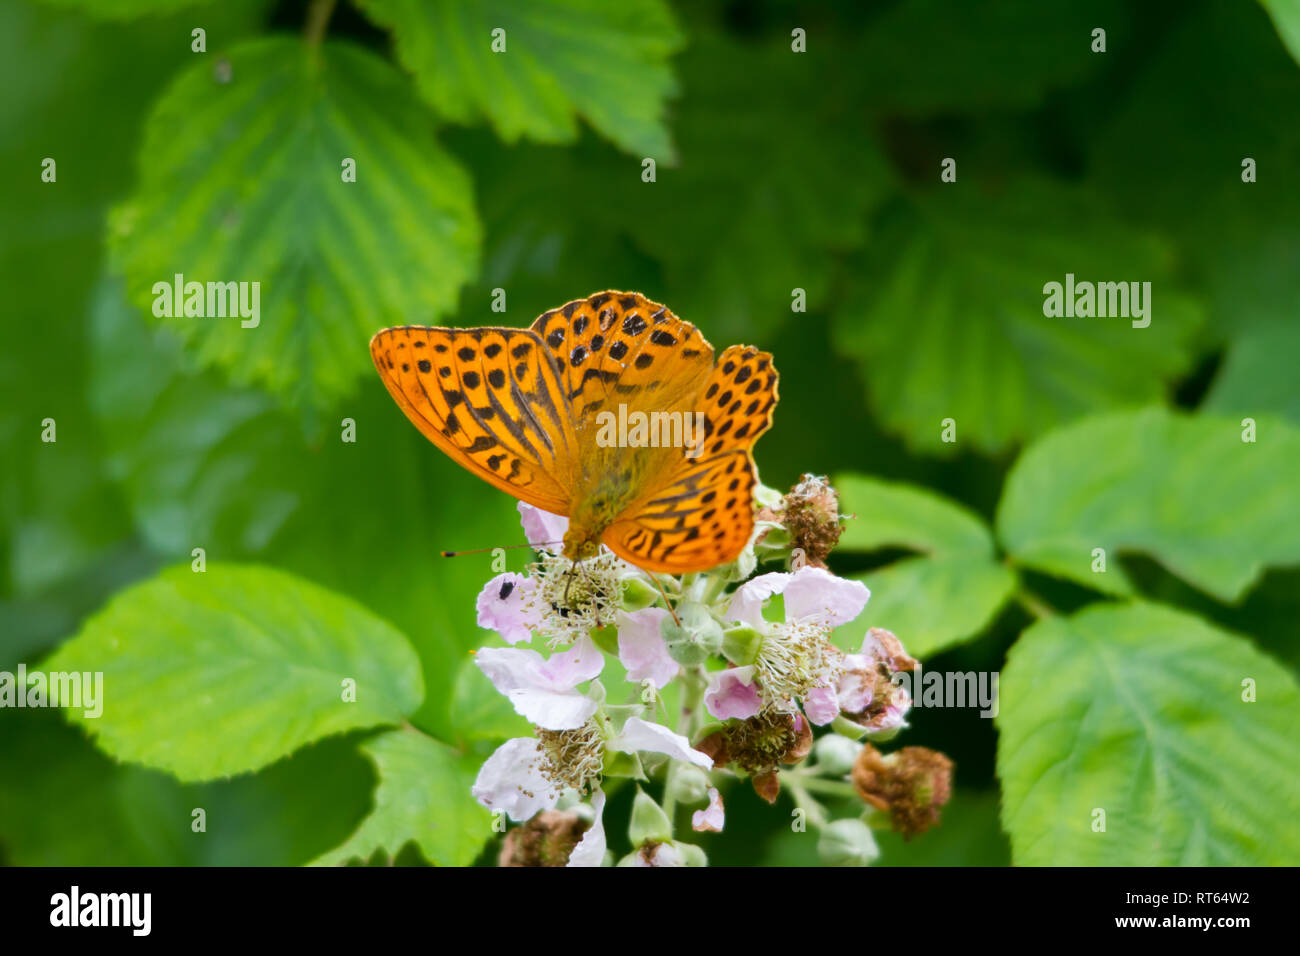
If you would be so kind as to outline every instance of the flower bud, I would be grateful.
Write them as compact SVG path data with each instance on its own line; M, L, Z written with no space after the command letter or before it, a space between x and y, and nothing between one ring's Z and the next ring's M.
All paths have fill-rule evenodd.
M652 583L638 575L625 578L622 584L622 608L629 613L652 606L659 600L660 594L658 590Z
M823 828L819 836L817 850L821 863L829 866L858 867L868 865L879 856L879 850L870 828L861 819L850 818L833 821Z
M674 845L682 853L686 867L707 867L708 863L707 856L702 848L693 844L681 843L679 842Z
M832 733L825 735L818 739L814 747L818 768L828 776L843 776L851 771L861 747L857 742L839 734Z
M670 655L676 661L686 667L698 666L720 650L722 643L722 628L705 606L694 601L684 601L675 608L680 626L669 617L664 619L661 632Z
M647 843L662 843L670 840L672 835L672 826L662 808L648 795L639 788L634 800L629 828L629 838L634 847L639 847Z
M721 649L727 659L738 666L745 666L755 663L762 641L762 635L749 624L738 624L723 631Z
M703 770L692 765L683 764L678 764L672 778L670 789L675 799L682 804L689 805L704 803L708 799L709 777Z

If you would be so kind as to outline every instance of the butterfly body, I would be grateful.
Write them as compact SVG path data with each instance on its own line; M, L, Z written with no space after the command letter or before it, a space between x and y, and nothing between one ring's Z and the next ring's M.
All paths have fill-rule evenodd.
M753 527L752 488L757 483L750 449L769 424L777 398L777 376L769 355L751 347L732 346L715 363L713 349L696 328L638 294L610 291L574 301L541 315L530 329L489 328L460 330L408 326L382 330L371 341L372 357L389 392L419 430L462 466L525 502L571 519L562 553L575 562L595 555L602 543L627 560L646 569L674 573L704 569L733 560L748 541ZM673 422L678 428L651 433L651 442L610 440L615 421ZM686 443L686 420L700 423L699 433Z

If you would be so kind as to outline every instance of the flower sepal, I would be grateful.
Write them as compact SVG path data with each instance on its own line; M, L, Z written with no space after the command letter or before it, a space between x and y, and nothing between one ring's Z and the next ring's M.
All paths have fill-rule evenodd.
M653 606L660 600L659 590L650 582L640 575L625 577L622 583L622 593L621 604L623 609L628 612L633 612Z
M664 811L654 799L639 788L633 804L628 833L629 839L634 847L641 847L648 843L666 843L672 840L672 825Z
M723 632L721 649L723 654L730 662L739 666L752 665L757 659L763 636L750 624L740 623L727 628Z

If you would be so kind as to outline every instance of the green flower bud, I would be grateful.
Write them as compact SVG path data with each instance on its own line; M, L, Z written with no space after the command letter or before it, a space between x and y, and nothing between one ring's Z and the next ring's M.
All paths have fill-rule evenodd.
M783 493L760 482L755 486L753 494L755 501L761 506L776 510L781 506L783 501Z
M833 821L824 828L819 836L817 849L820 860L824 865L833 866L856 867L868 865L880 855L871 829L861 819L849 818Z
M708 774L698 767L683 764L678 766L671 781L671 791L678 802L686 805L699 804L705 802L708 796L709 780Z
M634 801L629 828L629 838L634 847L638 847L647 842L669 842L672 834L672 826L662 808L649 796L639 788Z
M722 638L722 652L727 659L738 666L746 666L754 663L757 658L763 636L749 624L739 624L724 630Z
M625 611L632 612L652 606L659 600L660 594L657 588L650 582L639 576L631 576L623 580L622 601L622 606Z
M707 856L702 848L696 845L677 842L675 845L682 854L688 867L707 867L708 863Z
M661 629L670 656L685 667L697 666L719 651L722 643L722 628L705 606L694 601L684 601L675 608L680 626L669 617L664 619Z
M850 772L861 748L860 744L839 734L831 733L823 736L816 741L814 747L818 768L828 776L843 776Z

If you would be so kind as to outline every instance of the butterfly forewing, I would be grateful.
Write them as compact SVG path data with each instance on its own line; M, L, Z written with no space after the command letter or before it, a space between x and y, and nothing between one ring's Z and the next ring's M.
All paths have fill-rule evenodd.
M462 330L408 326L383 330L371 340L371 355L389 392L419 430L459 464L521 500L553 513L568 514L570 471L578 453L568 405L551 354L532 330L497 328Z

